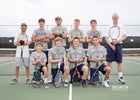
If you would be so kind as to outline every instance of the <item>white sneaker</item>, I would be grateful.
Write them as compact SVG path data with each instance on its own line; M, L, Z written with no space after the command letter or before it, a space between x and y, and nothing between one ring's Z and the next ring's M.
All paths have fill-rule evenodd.
M109 76L107 80L106 80L109 85L111 80Z
M110 87L108 83L106 82L108 81L104 81L103 84L104 87L109 88Z
M65 78L65 83L69 83L70 82L66 79Z
M52 83L52 75L51 75L49 80L48 83Z
M124 81L123 77L121 77L118 79L119 83L124 84L125 84L125 79Z
M45 89L49 88L48 83L44 83L44 88L47 88Z

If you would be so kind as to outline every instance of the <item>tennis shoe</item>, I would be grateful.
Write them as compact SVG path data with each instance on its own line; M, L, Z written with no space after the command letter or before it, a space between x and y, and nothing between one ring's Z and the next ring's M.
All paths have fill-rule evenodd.
M11 82L11 85L19 83L18 82L18 80L17 79L13 79Z
M125 79L124 81L123 77L120 77L118 80L119 83L124 84L125 84Z
M68 84L64 82L62 82L61 85L61 87L68 87Z
M27 79L26 82L27 84L31 84L31 83L30 79Z
M88 84L86 80L83 80L82 82L82 86L85 88L89 87L88 86Z
M44 88L47 88L45 89L49 88L48 83L44 83Z
M104 81L103 84L104 87L109 88L110 87L107 81Z
M109 76L107 80L106 80L109 85L111 80Z

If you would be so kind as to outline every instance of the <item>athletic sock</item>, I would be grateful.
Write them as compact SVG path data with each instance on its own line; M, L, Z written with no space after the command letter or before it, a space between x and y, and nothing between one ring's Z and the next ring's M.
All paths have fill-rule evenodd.
M119 78L122 77L123 77L123 73L122 72L118 72Z
M44 78L44 83L48 83L48 79L46 78Z

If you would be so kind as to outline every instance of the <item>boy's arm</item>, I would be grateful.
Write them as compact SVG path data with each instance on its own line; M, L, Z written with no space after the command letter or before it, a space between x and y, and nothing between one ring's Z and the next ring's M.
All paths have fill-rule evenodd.
M32 35L32 40L35 41L40 41L44 39L46 39L47 36L40 36Z
M91 57L88 56L88 61L91 62L96 62L96 60Z
M49 58L48 56L48 61L51 63L57 63L61 60L53 60L51 56Z
M40 41L46 42L49 42L50 38L50 36L46 36L46 38Z
M32 60L32 65L36 65L38 63L34 60Z
M20 43L18 41L13 43L15 47L16 46L20 46Z
M67 63L67 59L65 54L64 56L64 65L65 67Z
M104 55L102 59L101 57L101 61L106 61L106 55Z

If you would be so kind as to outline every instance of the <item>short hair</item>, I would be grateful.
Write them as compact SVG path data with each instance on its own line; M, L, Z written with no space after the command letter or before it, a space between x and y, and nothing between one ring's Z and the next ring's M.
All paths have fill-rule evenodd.
M58 16L54 19L57 20L59 19L62 20L62 18Z
M74 37L72 41L72 42L76 39L78 39L80 42L80 38L78 37Z
M40 22L45 22L45 19L43 18L41 18L37 21Z
M90 22L91 25L93 21L94 22L97 24L97 21L94 19L93 18Z
M98 38L100 37L96 36L93 36L92 40L95 38L99 39Z
M36 45L36 46L41 45L43 48L43 44L41 42L37 42Z
M55 42L60 40L62 43L62 38L60 37L56 37L55 40Z
M22 27L23 26L27 27L27 24L26 23L22 23L21 26Z
M80 20L78 19L73 20L76 21L80 22Z
M119 15L117 13L113 13L115 14L112 14L112 18L115 17L119 18Z

